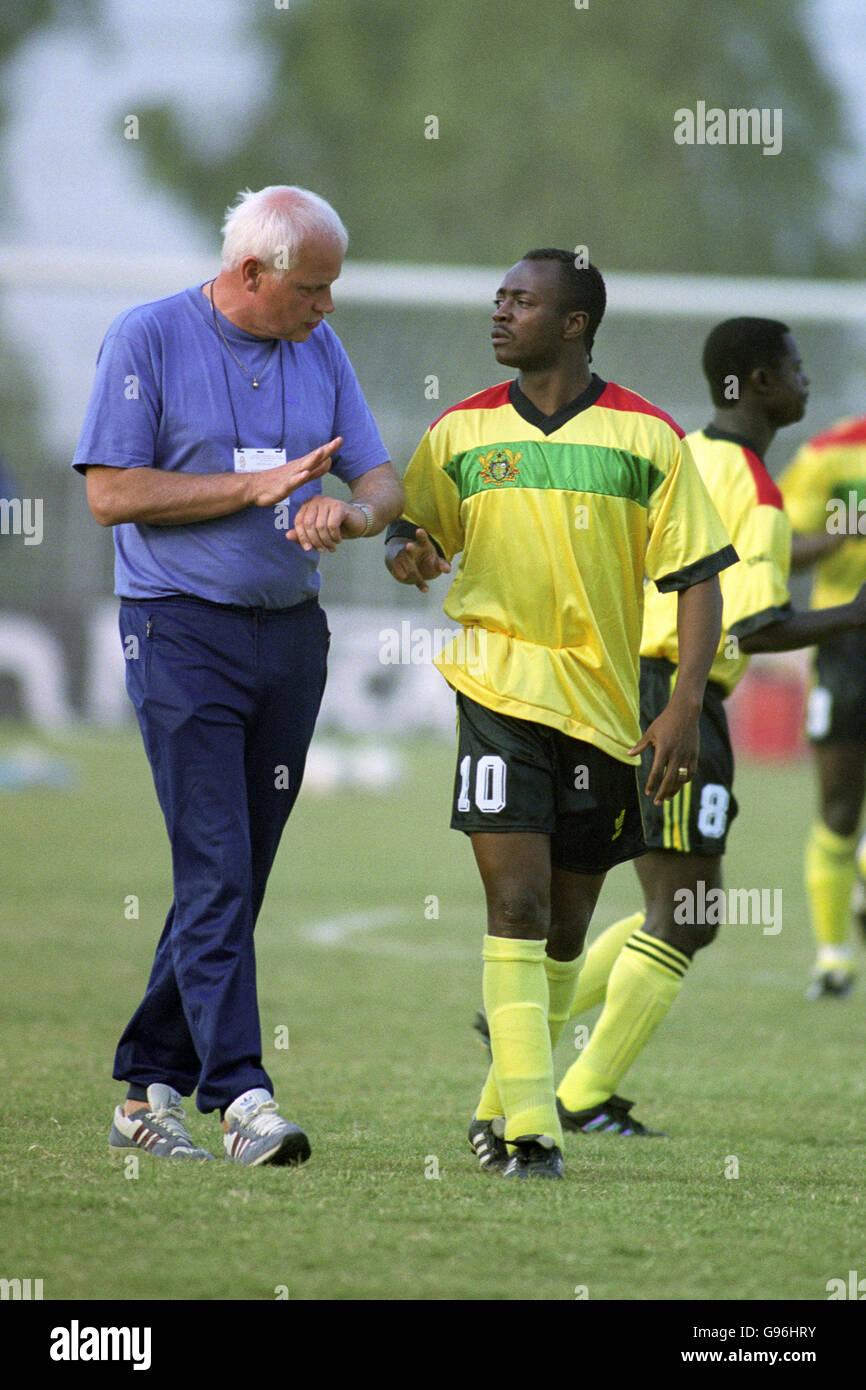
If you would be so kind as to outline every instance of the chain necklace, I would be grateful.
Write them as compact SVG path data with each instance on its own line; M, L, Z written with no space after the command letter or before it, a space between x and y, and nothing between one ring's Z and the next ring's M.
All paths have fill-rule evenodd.
M236 364L247 377L251 379L251 384L254 389L258 389L260 384L259 378L263 375L275 351L279 345L279 340L275 339L264 363L261 372L253 374L236 355L231 348L220 326L215 308L213 287L215 282L211 280L209 288L209 295L214 325L224 346Z

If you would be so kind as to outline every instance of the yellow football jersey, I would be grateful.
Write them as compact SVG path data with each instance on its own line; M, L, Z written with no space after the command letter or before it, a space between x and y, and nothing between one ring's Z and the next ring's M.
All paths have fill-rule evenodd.
M740 651L738 639L780 619L791 605L787 584L790 565L791 525L784 511L781 493L758 455L740 437L710 425L685 437L697 467L740 559L719 575L723 599L723 632L709 678L719 683L728 694L744 674L749 657ZM676 664L678 660L676 599L650 584L646 599L641 656L662 657Z
M551 417L542 415L513 380L482 392L448 410L425 434L407 469L405 520L423 528L438 542L447 558L462 554L445 606L446 613L468 630L468 637L446 647L436 662L449 684L494 711L542 723L594 744L621 761L638 762L627 751L639 740L638 653L642 623L645 572L668 592L708 578L737 559L675 422L638 395L594 376L586 393Z
M844 420L805 444L779 479L786 507L794 530L805 534L837 529L850 533L850 540L816 564L811 604L814 609L850 602L866 578L866 417Z

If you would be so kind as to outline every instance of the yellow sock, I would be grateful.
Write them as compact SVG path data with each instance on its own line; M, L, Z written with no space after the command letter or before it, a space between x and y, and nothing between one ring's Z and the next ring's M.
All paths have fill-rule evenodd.
M474 1114L478 1119L487 1121L504 1115L504 1110L496 1082L494 1066L491 1064Z
M634 932L642 927L645 920L645 912L639 912L612 925L595 940L587 953L570 1009L569 1017L574 1017L601 1002L605 997L609 977L614 964L625 942Z
M690 960L675 948L641 931L637 931L627 941L616 960L610 974L605 1006L585 1049L563 1078L556 1094L567 1110L578 1111L599 1104L616 1092L618 1084L666 1014L677 995Z
M570 1008L575 986L581 967L582 955L573 961L563 962L555 961L545 954L544 962L548 983L548 1027L552 1050L555 1047L564 1026L571 1015ZM505 1115L496 1081L494 1068L491 1064L475 1114L479 1119L488 1120Z
M545 966L545 941L515 940L487 935L484 939L483 997L490 1033L495 1081L506 1120L505 1139L511 1141L527 1134L549 1135L562 1148L562 1132L556 1109L553 1079L553 1064L548 1021L549 991Z
M846 949L849 932L850 901L856 875L855 852L858 836L839 836L820 821L813 825L805 850L805 878L813 931L819 948L819 958L823 967L830 968L838 956L839 964L847 964L850 951Z
M551 1047L555 1048L565 1025L572 1015L572 1005L579 974L581 973L583 956L571 961L562 962L545 955L545 967L548 983L549 998L548 1019Z

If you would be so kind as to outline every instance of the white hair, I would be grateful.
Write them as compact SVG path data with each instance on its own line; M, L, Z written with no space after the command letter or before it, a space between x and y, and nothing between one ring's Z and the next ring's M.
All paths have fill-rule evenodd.
M241 192L227 212L223 227L222 269L227 272L237 269L246 257L253 256L278 278L297 263L303 241L312 236L329 236L340 245L344 254L348 243L348 233L336 211L318 195L299 186L267 186L256 192L248 189Z

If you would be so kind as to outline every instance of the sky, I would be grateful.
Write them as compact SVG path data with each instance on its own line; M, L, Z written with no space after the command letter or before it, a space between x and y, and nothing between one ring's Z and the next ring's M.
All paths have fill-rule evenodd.
M263 58L252 51L239 32L250 5L232 0L109 0L105 7L111 27L102 41L71 25L41 32L24 45L7 75L7 101L11 114L5 138L5 178L11 196L0 230L1 241L54 251L105 251L113 260L133 252L163 253L199 258L206 271L219 245L218 224L210 237L175 198L159 190L144 173L140 142L125 138L125 116L135 114L134 91L140 104L166 98L180 104L201 143L215 143L249 107L249 94L261 80ZM4 299L3 327L19 332L26 360L40 359L48 397L43 429L51 445L67 453L74 444L86 404L98 345L109 323L127 304L153 297L152 293L107 292L96 275L91 294L38 292L30 279L23 290L14 277ZM58 330L47 342L41 323L47 313ZM166 288L183 288L194 276ZM94 190L93 169L101 171Z
M3 152L9 201L0 218L0 246L27 246L31 252L106 252L102 275L94 277L89 291L39 291L29 274L23 286L17 265L5 264L4 330L18 336L25 358L38 361L46 399L46 434L51 445L66 453L74 443L87 398L96 351L107 324L124 306L152 295L111 289L107 284L125 253L163 253L176 258L183 277L166 283L165 293L206 276L218 249L221 209L216 209L211 235L173 198L157 188L144 175L140 143L126 138L124 116L135 115L135 104L167 98L180 105L200 147L215 149L244 116L267 78L268 56L249 42L250 12L261 0L107 0L108 30L99 40L66 23L42 32L24 46L6 73L6 99L10 114ZM817 53L842 90L857 151L835 171L842 184L866 198L866 103L861 96L866 60L866 7L863 0L814 0L811 19ZM56 330L47 342L43 325L47 317Z

